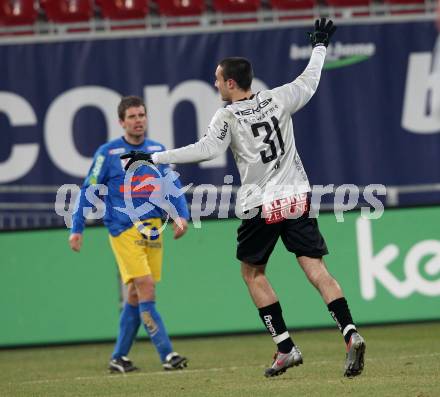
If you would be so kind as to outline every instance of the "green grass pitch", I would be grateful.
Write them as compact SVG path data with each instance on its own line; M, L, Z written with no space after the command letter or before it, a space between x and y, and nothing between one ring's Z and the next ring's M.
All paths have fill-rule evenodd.
M321 396L328 397L363 396L440 397L440 323L400 325L361 328L367 343L365 370L361 376L349 380L342 376L345 351L341 336L337 330L304 331L293 333L294 340L303 352L304 364L288 370L283 376L267 379L263 375L264 368L270 364L275 347L270 337L264 334L186 339L174 340L174 348L191 359L187 370L171 372L163 372L153 347L145 340L136 342L130 357L142 370L128 375L108 374L106 367L112 348L112 344L104 344L0 350L0 396L60 397L65 396L121 396L238 397Z

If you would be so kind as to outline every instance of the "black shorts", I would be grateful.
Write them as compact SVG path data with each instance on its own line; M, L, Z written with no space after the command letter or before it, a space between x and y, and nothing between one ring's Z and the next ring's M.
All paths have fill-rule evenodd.
M318 223L316 218L309 218L308 212L297 219L286 219L278 223L266 224L265 219L261 217L261 208L259 214L253 218L243 220L237 232L238 234L237 259L250 264L258 265L262 265L266 264L280 236L287 250L293 253L298 257L304 256L319 258L329 253L324 239L319 230Z

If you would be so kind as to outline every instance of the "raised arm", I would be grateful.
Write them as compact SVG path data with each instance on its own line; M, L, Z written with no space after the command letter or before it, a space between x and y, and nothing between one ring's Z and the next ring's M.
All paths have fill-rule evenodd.
M319 83L326 54L326 47L328 46L330 38L336 29L331 20L326 23L325 17L320 20L316 20L315 25L314 32L309 34L310 39L313 49L309 62L303 73L292 82L276 88L272 90L273 95L278 96L282 102L291 113L298 111L309 101L316 91Z

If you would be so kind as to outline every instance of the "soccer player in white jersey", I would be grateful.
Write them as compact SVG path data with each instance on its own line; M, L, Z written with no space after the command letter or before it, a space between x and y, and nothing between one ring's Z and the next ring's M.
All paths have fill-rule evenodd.
M309 280L318 290L342 333L347 346L344 376L352 377L362 373L364 363L365 341L358 333L342 291L338 283L328 272L322 257L328 253L325 241L320 233L316 218L309 217L310 186L295 145L291 115L300 109L310 100L317 88L330 38L336 29L332 21L316 20L314 31L310 36L313 51L309 62L303 73L292 82L271 90L266 90L253 94L251 88L253 74L251 64L244 58L227 58L220 62L215 72L216 80L215 84L223 100L230 102L226 107L218 110L210 123L207 134L196 143L177 149L149 154L137 151L120 156L129 160L126 169L133 163L140 160L156 164L200 162L214 158L231 147L240 175L242 186L238 201L247 215L238 230L237 258L241 261L242 275L263 322L278 348L272 365L265 370L265 376L270 377L281 374L291 367L303 364L302 355L286 328L279 301L265 274L266 265L279 237L289 251L295 254L298 262Z

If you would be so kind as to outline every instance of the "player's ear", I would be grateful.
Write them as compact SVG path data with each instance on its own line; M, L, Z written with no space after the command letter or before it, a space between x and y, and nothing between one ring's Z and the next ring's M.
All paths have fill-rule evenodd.
M237 87L237 83L232 79L228 79L227 81L227 85L228 89L233 89Z

